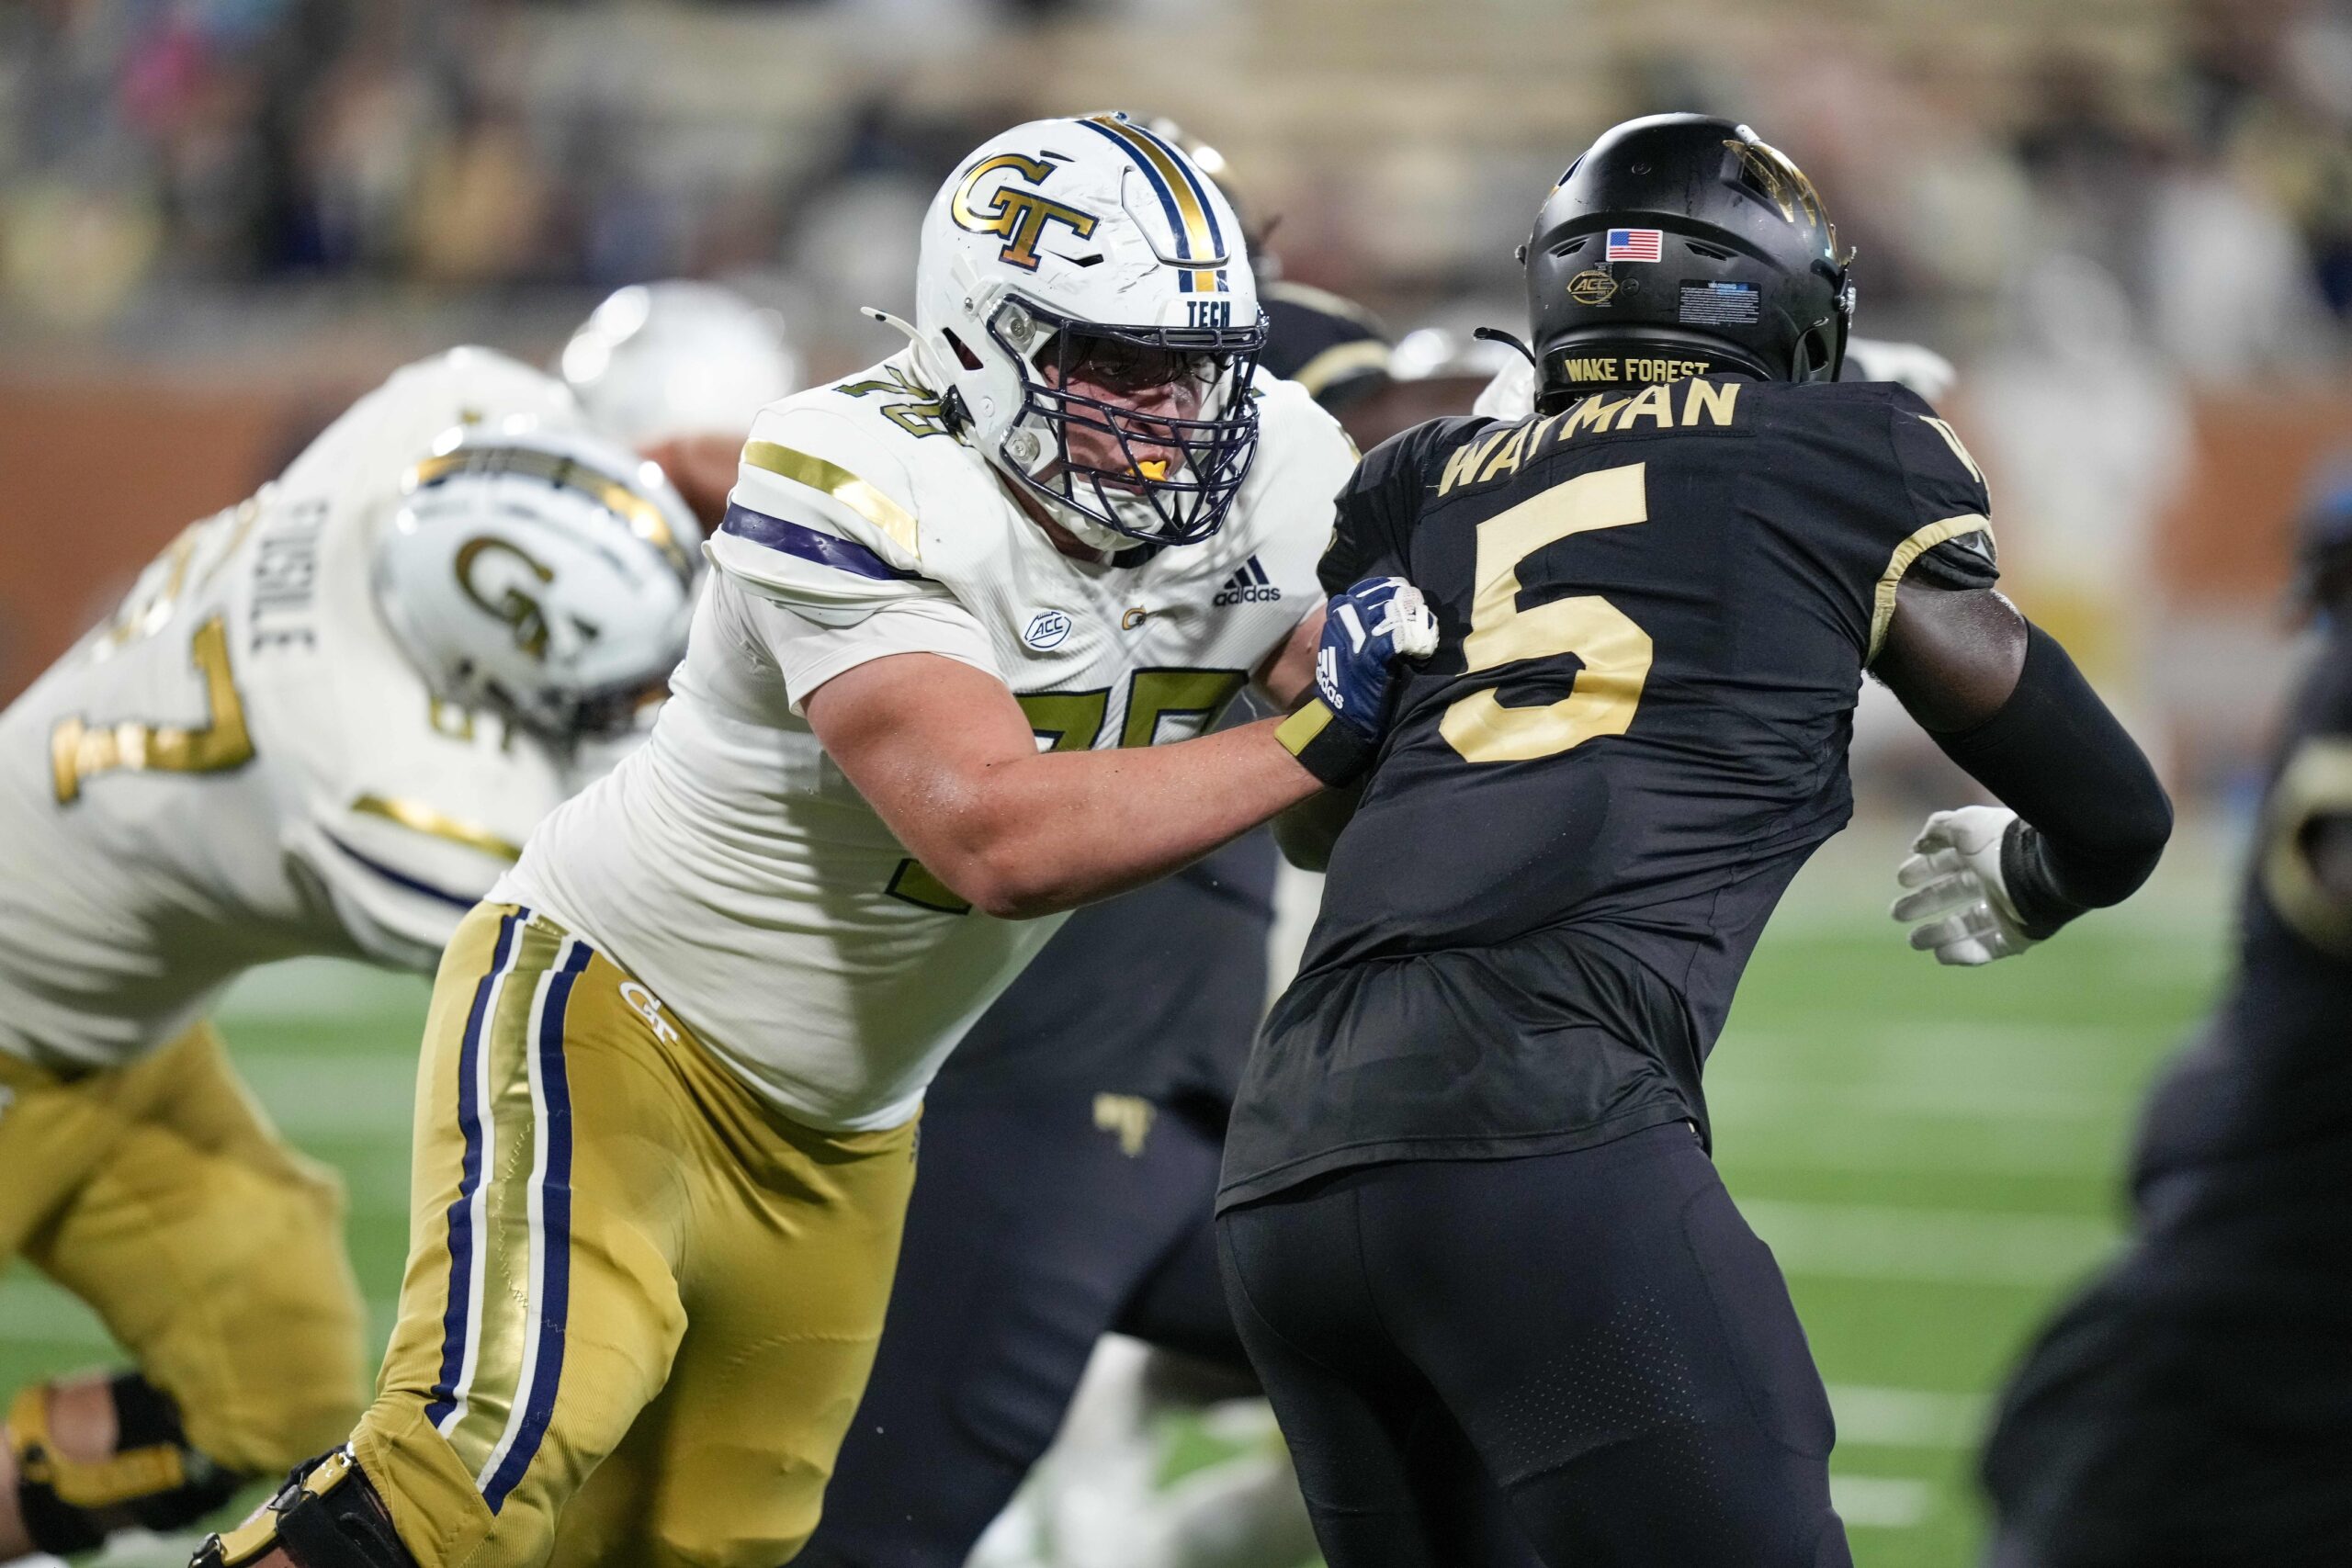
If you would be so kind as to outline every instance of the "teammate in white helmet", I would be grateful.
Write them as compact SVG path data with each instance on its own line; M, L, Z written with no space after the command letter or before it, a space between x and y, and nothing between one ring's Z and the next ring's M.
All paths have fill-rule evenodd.
M1182 154L1121 116L1023 124L963 160L925 218L910 347L869 370L776 403L755 422L682 668L649 743L535 833L521 862L454 937L437 987L421 1066L411 1259L377 1400L352 1439L199 1562L500 1567L549 1560L772 1568L799 1550L871 1362L890 1285L925 1084L955 1041L1055 928L1042 917L1156 877L1363 768L1378 741L1392 658L1435 641L1419 595L1393 578L1359 584L1325 605L1314 571L1353 451L1303 389L1252 375L1264 332L1239 229L1226 200ZM1253 680L1293 716L1200 734ZM1218 601L1244 567L1276 593Z
M558 360L559 370L597 427L661 462L674 484L707 525L719 522L748 426L758 410L802 388L803 366L780 311L759 306L725 286L696 280L670 280L622 288L604 300L568 341Z
M330 954L429 969L459 917L511 862L530 829L577 784L574 740L625 722L683 649L699 535L656 468L585 434L574 400L554 378L483 350L461 349L405 369L353 407L256 497L186 530L144 573L121 606L0 716L0 1263L20 1253L100 1313L137 1370L28 1387L9 1406L0 1458L0 1557L89 1550L117 1528L188 1525L252 1475L283 1470L345 1429L361 1404L364 1314L344 1256L338 1185L279 1139L240 1085L205 1017L222 986L251 965L297 954Z

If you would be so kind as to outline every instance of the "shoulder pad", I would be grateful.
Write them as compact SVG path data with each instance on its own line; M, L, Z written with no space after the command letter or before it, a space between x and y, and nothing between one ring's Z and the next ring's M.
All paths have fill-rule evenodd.
M390 492L400 475L446 433L462 425L491 423L519 417L558 428L575 428L583 419L574 398L560 379L484 347L458 347L403 367L345 410L298 456L283 476L289 490L337 491L356 485Z
M1826 434L1856 461L1884 473L1900 492L1900 510L1890 508L1887 522L1899 526L1917 544L1905 561L1942 539L1990 526L1993 508L1985 474L1956 429L1914 390L1892 382L1841 382L1799 386L1775 385L1764 400L1781 428Z
M1360 455L1343 426L1304 383L1278 379L1260 384L1259 411L1261 435L1258 461L1289 462L1303 455L1318 458L1330 452L1343 455L1350 467Z
M1269 318L1270 338L1260 362L1262 372L1297 383L1317 400L1336 397L1343 401L1351 392L1365 389L1386 377L1391 347L1385 327L1368 310L1341 297L1299 284L1273 280L1261 286L1261 301Z
M1530 424L1537 417L1531 412L1506 421L1478 414L1439 417L1399 433L1374 448L1365 458L1362 483L1408 475L1420 483L1444 493L1479 480L1483 466L1496 457L1512 427Z
M747 442L726 516L705 548L715 567L756 592L826 625L849 625L889 603L940 592L922 571L922 540L911 478L904 456L889 449L906 437L853 416L826 390L787 400L761 412Z
M1905 388L1890 387L1891 439L1923 521L1970 514L1989 519L1993 511L1985 473L1953 426L1915 393Z

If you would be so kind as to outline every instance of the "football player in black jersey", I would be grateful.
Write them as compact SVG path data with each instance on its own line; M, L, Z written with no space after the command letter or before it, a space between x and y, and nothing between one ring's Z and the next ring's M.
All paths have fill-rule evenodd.
M1440 650L1394 687L1393 719L1353 816L1329 847L1329 883L1303 968L1261 1032L1228 1130L1218 1233L1229 1301L1283 1427L1331 1568L1458 1568L1433 1457L1475 1453L1548 1563L1815 1568L1850 1561L1827 1488L1832 1416L1781 1275L1713 1170L1700 1072L1764 919L1805 858L1849 817L1846 751L1859 683L1871 672L2007 809L1933 819L1909 875L1913 943L1957 964L2009 953L2141 885L2168 836L2171 807L2146 761L2056 645L1997 594L1984 481L1959 438L1915 395L1893 385L1836 381L1853 298L1832 228L1806 176L1742 125L1669 115L1617 126L1571 166L1543 206L1525 258L1540 381L1536 414L1521 421L1437 420L1373 451L1343 494L1326 581L1394 571L1419 585L1442 623Z
M1211 1220L1227 1113L1267 996L1277 851L1263 831L1248 834L1163 881L1076 912L960 1043L926 1094L922 1164L877 1359L829 1484L823 1518L797 1562L820 1568L958 1568L1059 1428L1098 1337L1114 1330L1225 1370L1241 1393L1255 1386L1218 1283ZM1264 373L1300 378L1335 415L1384 379L1387 344L1368 311L1316 290L1269 290ZM1222 593L1276 593L1241 574Z
M2143 1120L2132 1176L2138 1232L2132 1248L2051 1323L2010 1382L1984 1460L1984 1478L1996 1504L1997 1568L2311 1568L2352 1562L2352 486L2321 495L2307 531L2303 585L2326 626L2274 760L2244 890L2235 981L2212 1018L2162 1079Z

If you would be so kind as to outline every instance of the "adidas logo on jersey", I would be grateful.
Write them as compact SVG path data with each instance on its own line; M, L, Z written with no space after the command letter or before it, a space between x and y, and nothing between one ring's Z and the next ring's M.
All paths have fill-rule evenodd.
M1213 599L1213 604L1221 607L1242 604L1279 601L1283 596L1281 590L1273 585L1254 553L1222 586Z

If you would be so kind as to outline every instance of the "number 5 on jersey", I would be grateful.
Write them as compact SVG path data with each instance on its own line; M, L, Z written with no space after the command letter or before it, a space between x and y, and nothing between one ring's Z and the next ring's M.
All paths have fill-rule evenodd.
M1573 534L1646 523L1645 465L1634 464L1580 475L1478 524L1470 630L1464 639L1465 674L1497 669L1531 660L1575 655L1582 663L1568 696L1533 706L1506 706L1491 686L1448 705L1439 732L1461 757L1474 763L1535 760L1565 751L1597 737L1623 734L1632 722L1654 658L1651 637L1607 600L1598 595L1570 596L1521 609L1519 567L1533 552Z

